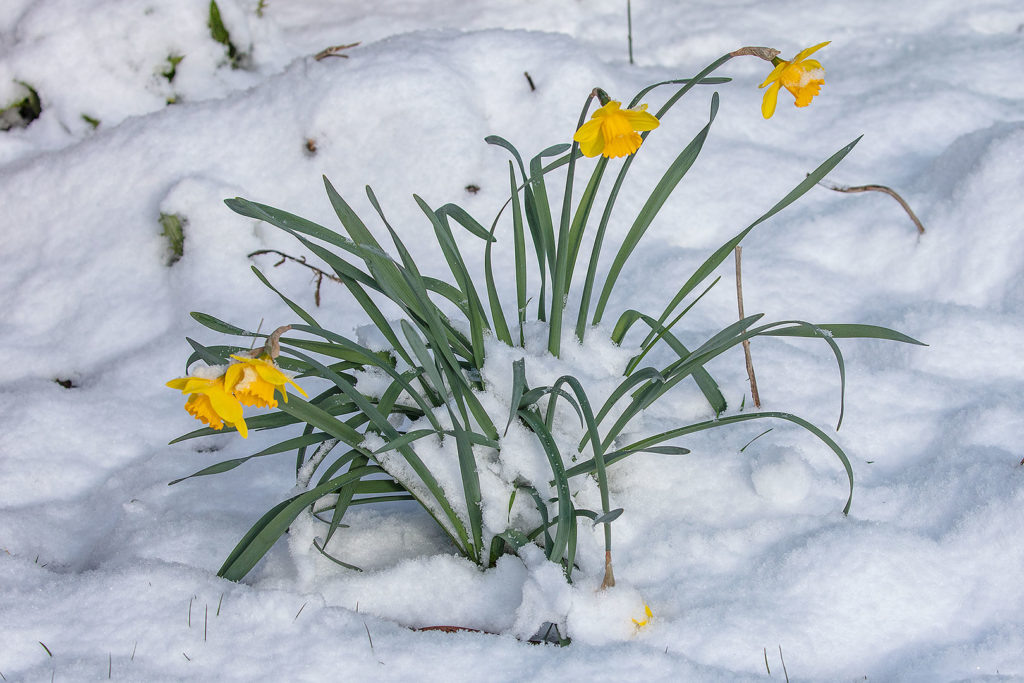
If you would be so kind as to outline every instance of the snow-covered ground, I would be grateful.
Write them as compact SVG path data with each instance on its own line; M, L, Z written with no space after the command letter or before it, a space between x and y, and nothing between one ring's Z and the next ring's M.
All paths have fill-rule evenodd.
M1024 201L1024 9L1019 0L633 2L634 66L627 59L625 1L270 1L258 17L256 0L219 0L220 13L248 68L230 69L223 46L209 38L207 0L5 0L0 7L0 109L36 89L43 114L29 126L0 132L0 673L6 681L135 680L763 680L794 680L1024 680L1024 405ZM582 572L571 589L529 552L483 573L456 555L429 518L410 505L355 509L333 547L364 572L345 571L296 542L279 544L242 584L215 577L225 555L258 517L292 490L291 456L255 460L226 474L166 486L173 479L274 443L275 434L226 435L168 446L166 442L196 425L163 382L182 373L188 335L210 344L226 342L187 316L195 309L250 327L290 323L295 316L249 272L254 263L301 305L314 307L309 270L246 254L262 248L302 253L289 236L228 211L221 200L239 195L336 226L320 177L325 174L377 230L362 188L368 183L425 270L440 275L446 267L411 193L436 206L454 200L487 225L508 195L507 154L482 139L499 133L528 155L571 138L582 101L595 85L622 99L653 81L690 76L722 54L749 44L777 47L784 57L825 40L826 85L810 107L797 110L785 93L772 120L759 114L766 63L746 56L722 68L721 109L702 155L634 255L608 308L659 311L672 291L706 255L760 215L826 157L862 133L863 140L828 179L843 186L879 183L899 190L928 228L921 238L895 201L881 194L839 194L820 187L751 234L743 251L745 308L774 319L872 323L901 330L930 346L846 340L847 405L838 439L852 459L857 482L851 513L845 518L846 473L825 447L804 432L779 426L739 453L764 427L754 422L682 440L690 456L637 455L611 469L614 503L626 510L614 527L617 588L600 594L599 530L582 529ZM765 409L794 412L829 430L838 412L839 383L831 353L820 341L758 338L751 347ZM648 139L621 197L609 239L620 240L662 170L705 122L712 88L690 93ZM734 291L721 284L687 317L684 338L696 344L735 319ZM318 319L347 335L368 321L342 288L324 281ZM525 644L512 634L543 617L564 619L574 643L566 648ZM748 389L742 356L733 353L710 366L734 407ZM596 340L566 353L568 368L586 375L618 352ZM684 389L643 418L651 425L693 415L698 401ZM160 213L187 217L184 256L170 268ZM428 625L459 625L500 634L412 631ZM358 42L343 58L312 59L322 48ZM637 632L645 602L655 617Z

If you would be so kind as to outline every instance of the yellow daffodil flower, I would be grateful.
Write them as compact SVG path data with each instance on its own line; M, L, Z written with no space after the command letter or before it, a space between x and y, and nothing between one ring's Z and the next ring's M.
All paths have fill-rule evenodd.
M190 395L185 405L186 411L215 430L222 429L225 423L236 428L243 438L247 438L247 427L244 420L242 404L225 388L225 377L222 375L213 379L191 376L174 379L166 383L168 387L179 390L184 394Z
M593 113L591 119L578 129L573 138L578 143L583 154L588 157L602 156L610 158L627 156L637 151L643 140L637 131L648 131L658 127L660 123L656 117L646 112L647 104L642 105L637 109L620 109L621 102L610 101Z
M287 402L286 384L292 384L303 396L307 396L306 392L278 368L267 355L254 358L242 356L230 356L235 362L228 367L224 377L225 386L243 405L276 408L277 402L274 396L275 390L279 389L284 401Z
M633 622L637 630L638 630L647 625L650 620L653 616L652 610L650 608L647 604L644 604L644 609L646 617L642 622L636 619L632 619Z
M768 77L759 87L763 88L770 85L764 96L762 104L762 113L765 119L770 118L775 112L779 90L784 86L795 98L795 106L804 107L810 104L813 97L819 94L821 87L824 83L825 72L819 61L807 59L809 55L828 45L830 40L801 51L790 61L781 60L776 57L773 61L775 67Z

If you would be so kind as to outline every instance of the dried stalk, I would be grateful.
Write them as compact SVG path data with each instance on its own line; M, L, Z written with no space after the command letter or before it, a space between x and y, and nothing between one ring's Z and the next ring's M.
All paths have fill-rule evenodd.
M358 42L350 44L331 46L317 53L314 57L315 61L320 61L328 57L333 57L348 58L348 54L338 54L342 51L359 45L361 43Z
M749 339L742 342L747 372L750 384L752 398L755 408L760 409L761 405L750 350ZM741 251L742 247L738 246L735 248L736 282L739 319L741 320L745 317L744 310L742 290L741 269Z
M855 193L871 191L876 191L885 193L892 197L898 202L908 215L916 227L920 235L925 234L925 228L908 204L897 192L886 186L873 184L858 186L844 186L827 183L821 180L818 184L831 190L846 193Z

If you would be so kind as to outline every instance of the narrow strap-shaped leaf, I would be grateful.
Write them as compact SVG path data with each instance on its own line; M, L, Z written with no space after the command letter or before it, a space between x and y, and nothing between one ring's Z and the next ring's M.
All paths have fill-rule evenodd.
M672 192L692 166L701 150L717 114L719 103L718 94L714 93L712 97L709 120L707 124L690 142L668 168L638 214L614 258L595 308L594 323L599 323L613 288L624 265Z
M495 237L464 209L458 205L453 203L448 203L438 208L435 213L440 217L450 217L454 219L468 231L474 235L488 242L492 242L496 241Z
M563 383L568 384L575 394L586 423L587 432L594 452L593 459L595 463L603 514L602 518L611 515L610 505L609 488L606 470L603 445L597 427L597 423L588 398L580 382L574 377L570 375L564 375L556 381L553 386L556 390ZM604 523L605 551L611 552L611 532L610 523L616 516L601 522ZM555 398L550 400L554 402Z
M590 179L577 207L573 220L570 233L569 246L570 251L567 260L566 291L571 291L571 283L587 223L596 199L596 195L608 163L608 158L602 156L596 163Z
M662 337L669 331L720 281L722 276L718 276L670 322L666 325L651 326L650 332L641 344L641 352L629 361L624 374L630 374L633 370ZM621 317L616 326L613 335L613 341L623 321ZM623 331L618 337L620 345L625 332Z
M520 402L524 392L527 387L525 372L525 359L522 358L514 360L512 365L513 375L512 391L510 403L510 411L509 418L505 427L504 434L507 434L509 427L516 416L520 407Z
M330 229L301 217L276 208L250 201L242 198L225 199L225 204L232 210L242 215L264 221L291 233L301 233L321 240L362 257L363 251L357 244Z
M279 411L246 418L246 423L250 432L273 429L294 424L303 420ZM356 407L343 396L333 396L318 404L321 409L332 415L351 413ZM237 431L232 427L225 426L222 430L215 430L209 427L204 427L178 437L168 444L172 444L196 438Z
M260 270L254 266L251 266L251 270L261 281L265 285L275 293L294 312L308 324L315 326L319 326L316 320L300 306L281 292L274 286L270 282Z
M376 353L342 336L327 330L299 325L294 325L293 330L306 332L320 336L354 352L360 354L367 364L379 368L387 374L395 381L401 383L403 388L414 400L431 423L437 430L441 429L433 414L432 405L425 400L421 393L414 388L405 378L392 367L391 363L384 360ZM408 364L415 367L417 363L409 356Z
M746 228L716 250L691 276L669 304L659 319L659 323L663 323L679 303L714 271L734 250L753 228L766 221L789 206L823 178L851 152L861 138L858 137L830 157L809 174L780 201Z
M373 452L374 455L393 450L409 445L415 441L425 437L439 434L434 429L421 429L419 430L413 430L400 435L396 438L388 440L385 444Z
M519 333L519 345L524 347L525 343L523 328L525 321L527 302L527 279L525 237L522 212L516 187L514 170L510 161L509 165L511 189L511 199L513 210L513 223L514 257L516 280L517 321Z
M220 357L202 344L193 339L186 337L186 341L191 345L197 355L208 365L213 366L222 365L226 363L228 359Z
M247 532L229 555L218 572L218 576L234 581L241 580L259 561L287 529L303 509L323 496L332 492L349 482L371 474L381 472L380 467L369 466L355 469L310 490L280 503L269 511Z
M716 77L708 78L696 77L689 79L676 79L658 82L645 87L638 92L632 99L628 108L635 108L649 92L659 87L667 85L681 85L688 86L687 91L695 85L718 85L730 82L733 80L727 77ZM725 62L727 59L721 59L707 68L702 73L709 73ZM662 115L666 112L662 111Z
M750 337L744 332L764 315L756 313L728 326L713 336L696 350L688 355L685 359L678 361L662 371L663 381L652 381L635 393L634 398L606 434L604 444L607 449L621 431L635 416L684 378L689 376L708 361Z
M450 524L452 529L439 521L439 526L449 534L454 542L468 554L470 549L470 540L463 524L451 505L433 474L411 448L406 446L398 449L399 453L420 479L434 498ZM359 410L370 418L371 423L385 439L393 439L398 437L398 432L389 422L386 415L382 413L374 406L346 380L334 373L314 359L292 350L292 353L318 367L324 378L331 381L356 404ZM348 443L343 437L305 417L305 421L312 423ZM312 412L312 417L323 422L323 417ZM433 515L431 508L424 503L424 508Z
M770 411L755 413L745 413L727 416L721 416L713 420L688 425L654 435L628 445L606 456L606 465L610 465L634 453L639 452L665 441L689 434L756 419L782 419L798 425L811 433L828 446L840 460L848 476L849 488L849 495L843 510L844 514L848 514L852 501L854 478L852 467L848 458L838 444L819 428L799 417L788 413ZM566 475L571 477L595 470L594 461L585 461L567 470Z
M237 467L251 459L293 450L294 449L322 442L332 437L324 433L314 433L285 440L249 456L226 460L204 468L190 475L171 481L168 485L173 485L191 478L222 473Z
M571 224L570 220L577 153L580 144L574 140L570 151L564 190L552 271L552 298L548 329L549 333L548 350L554 357L559 358L563 316L568 289L568 279ZM586 119L586 115L594 98L594 93L587 97L578 121L577 129L583 125Z
M471 443L466 436L466 431L456 423L454 429L456 444L464 495L466 500L468 518L473 539L473 551L472 558L479 563L482 558L483 548L482 531L483 527L482 516L482 496L476 462Z
M515 490L525 490L531 497L534 501L537 510L541 517L542 522L540 526L527 534L527 538L531 541L543 532L544 535L544 543L545 557L550 557L554 544L553 539L550 535L549 529L551 525L549 521L549 515L546 503L533 486L526 485L519 485Z
M199 312L191 312L190 316L204 326L216 332L237 336L243 336L254 337L259 335L254 332L248 331L225 322L211 315Z
M571 526L575 524L568 482L563 462L554 440L539 414L532 410L520 410L519 415L536 435L549 461L554 477L554 484L558 496L556 529L548 559L553 562L560 562L566 553Z
M487 232L488 239L485 249L484 259L485 281L487 290L493 328L495 336L501 341L510 346L514 345L501 304L500 298L494 278L492 262L492 246L496 240L494 236L498 223L499 214L492 224L491 230ZM517 196L513 195L511 200L517 200Z
M443 399L447 393L437 362L430 354L426 346L413 326L405 320L401 320L400 324L410 348L437 395Z
M641 320L647 324L656 335L655 341L662 338L676 353L680 359L688 358L691 354L687 347L670 332L651 317L631 309L624 312L620 317L613 331L612 338L615 343L620 343L623 337L635 320ZM727 407L726 401L714 379L702 366L694 369L692 375L696 383L716 414L724 412ZM627 374L631 373L633 368L646 352L646 348L627 365Z
M888 328L863 324L814 324L813 327L833 338L862 338L887 340L925 346L926 344L897 331ZM801 326L779 329L762 333L771 336L785 336L806 337L821 336Z
M414 199L431 222L443 254L456 281L467 297L474 363L477 368L482 368L484 359L483 330L490 328L478 293L463 259L459 248L447 220L447 214L433 211L420 196L414 195Z

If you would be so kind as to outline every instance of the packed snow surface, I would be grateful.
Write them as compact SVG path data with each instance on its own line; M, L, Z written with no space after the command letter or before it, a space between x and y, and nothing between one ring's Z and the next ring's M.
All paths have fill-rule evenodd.
M28 125L0 132L0 602L0 672L6 681L81 680L761 680L789 675L795 680L1024 680L1024 402L1024 201L1024 9L1019 0L632 2L634 65L627 58L626 3L617 0L369 2L218 0L221 15L240 56L232 69L225 46L211 39L206 0L6 0L0 7L0 110L36 91L43 113ZM508 196L508 154L482 140L498 133L529 156L571 138L584 99L596 85L623 101L648 83L691 76L723 54L748 44L776 47L784 58L821 41L826 83L810 107L797 109L784 91L772 120L759 113L768 64L753 57L735 58L716 73L733 82L693 89L647 138L621 194L606 240L617 245L666 166L706 123L713 90L722 103L702 154L635 252L608 309L657 313L703 258L763 213L833 152L864 135L828 183L892 186L909 202L927 229L920 237L899 204L881 193L841 194L819 186L744 240L744 308L773 320L868 323L899 329L929 346L840 339L847 370L846 414L838 434L839 381L832 353L822 341L758 337L751 347L764 409L795 412L833 434L850 456L857 481L852 509L845 517L846 472L824 444L794 426L755 421L679 439L690 455L640 454L611 467L617 588L597 592L603 561L601 529L580 525L580 565L573 586L531 546L484 572L460 557L431 519L411 503L355 507L330 548L363 572L345 570L310 548L317 531L305 517L240 584L215 576L225 556L258 517L293 491L294 459L288 454L257 459L222 475L166 484L220 460L245 456L280 440L276 433L230 434L166 445L196 425L164 382L183 373L188 336L207 344L233 343L189 318L193 310L266 331L296 318L250 271L253 264L326 326L353 337L370 321L342 287L324 280L316 308L310 270L256 250L304 253L286 233L228 211L222 199L241 196L338 227L320 179L325 175L385 241L362 188L368 184L425 272L441 277L448 269L412 193L434 206L456 201L487 226ZM579 347L567 335L560 364L529 348L526 366L537 384L571 371L602 392L632 353L608 343L612 315ZM721 267L722 281L682 321L679 336L695 346L736 319L732 259ZM681 386L632 426L638 436L712 416L692 387ZM734 411L751 408L743 357L737 351L709 365ZM486 373L496 398L508 395L514 354L492 345ZM171 266L160 214L185 218L184 255ZM574 639L570 647L526 644L531 632L550 620ZM498 234L497 278L512 282L511 233ZM482 243L465 239L471 268L482 267ZM452 633L412 630L440 624L478 629ZM353 44L331 58L312 58L326 47ZM645 98L656 109L671 91L661 88Z

